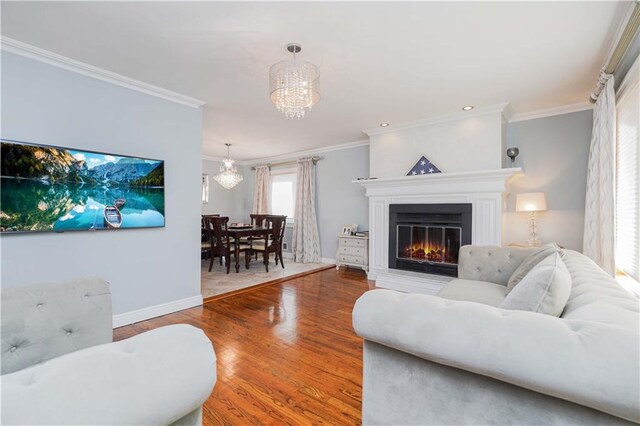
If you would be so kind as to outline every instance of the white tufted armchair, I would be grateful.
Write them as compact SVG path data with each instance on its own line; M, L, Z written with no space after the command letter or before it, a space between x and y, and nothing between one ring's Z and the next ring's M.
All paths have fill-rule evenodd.
M211 393L216 380L216 359L211 342L201 330L188 325L175 325L159 328L112 344L112 324L111 297L108 283L97 277L56 284L37 285L3 289L1 303L2 332L0 389L1 393L1 424L83 424L196 425L202 423L201 406Z

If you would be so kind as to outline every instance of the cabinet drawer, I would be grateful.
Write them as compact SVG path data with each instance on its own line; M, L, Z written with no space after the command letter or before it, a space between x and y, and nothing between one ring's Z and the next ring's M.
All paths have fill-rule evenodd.
M347 255L362 257L365 253L365 248L356 247L348 246L343 246L338 249L338 254L342 254Z
M338 257L338 262L348 263L362 265L364 264L364 258L359 256L353 256L341 254L339 254Z
M357 247L364 248L366 244L365 245L366 241L362 239L345 238L341 238L343 239L340 239L340 246L351 247Z

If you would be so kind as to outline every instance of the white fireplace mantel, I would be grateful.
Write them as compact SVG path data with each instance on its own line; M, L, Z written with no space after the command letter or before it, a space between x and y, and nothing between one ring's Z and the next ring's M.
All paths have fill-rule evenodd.
M389 204L443 204L468 203L472 204L472 244L483 245L502 245L502 219L506 191L510 180L523 174L522 168L504 168L506 169L488 170L475 172L443 173L418 176L359 180L352 182L363 186L369 199L370 264L369 279L375 280L378 274L388 270L389 221Z

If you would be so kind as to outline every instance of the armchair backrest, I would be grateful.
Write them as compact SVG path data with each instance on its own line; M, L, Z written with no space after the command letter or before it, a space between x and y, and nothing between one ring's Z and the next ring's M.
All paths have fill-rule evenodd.
M23 286L2 289L1 298L1 374L8 374L56 357L88 347L112 342L113 332L111 295L109 285L105 280L98 278L84 278L64 282Z

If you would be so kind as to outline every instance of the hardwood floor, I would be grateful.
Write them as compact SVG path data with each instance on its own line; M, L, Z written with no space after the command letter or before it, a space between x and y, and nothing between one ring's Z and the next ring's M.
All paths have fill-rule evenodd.
M317 424L347 425L361 423L362 355L362 339L356 336L351 325L351 315L354 301L370 287L362 271L347 269L338 271L331 269L207 303L202 307L194 308L114 330L114 339L120 340L157 327L178 323L187 323L203 329L212 341L217 355L218 378L213 392L204 406L204 424L288 424L292 425Z

